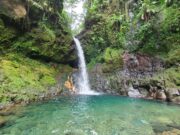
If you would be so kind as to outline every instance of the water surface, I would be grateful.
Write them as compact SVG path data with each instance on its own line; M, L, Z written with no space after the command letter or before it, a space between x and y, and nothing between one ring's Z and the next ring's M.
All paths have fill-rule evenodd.
M169 105L165 103L153 101L148 101L140 99L136 99L124 97L103 95L97 96L90 96L80 95L82 96L60 97L55 99L47 102L41 103L32 104L25 107L21 107L18 111L16 115L10 117L10 122L4 127L0 129L0 134L13 135L153 135L158 132L165 130L170 130L173 126L180 127L180 106L173 105Z

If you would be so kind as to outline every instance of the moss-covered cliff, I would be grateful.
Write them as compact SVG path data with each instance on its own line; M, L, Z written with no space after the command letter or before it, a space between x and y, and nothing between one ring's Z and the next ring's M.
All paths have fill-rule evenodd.
M8 51L14 51L22 53L29 57L40 59L48 61L53 61L63 63L69 63L75 59L72 54L73 49L71 45L72 39L71 31L70 31L67 20L67 16L63 10L63 1L56 0L50 1L39 1L33 0L26 2L19 0L13 2L9 0L2 0L0 4L1 6L0 16L1 42L0 40L1 48L1 53L5 53Z
M57 80L55 78L59 72L63 72L61 67L65 66L57 66L60 64L73 65L74 61L76 58L74 54L74 49L71 43L72 41L72 36L71 31L69 27L67 15L63 10L63 0L27 0L1 0L0 3L0 102L11 102L18 101L31 100L36 99L39 94L46 93L49 86L55 85Z

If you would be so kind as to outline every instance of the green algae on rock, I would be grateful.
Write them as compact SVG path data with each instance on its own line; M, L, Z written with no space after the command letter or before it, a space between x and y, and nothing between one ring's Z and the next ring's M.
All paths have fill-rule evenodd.
M54 68L37 61L26 58L23 56L15 54L9 54L11 55L5 57L1 57L0 61L1 63L0 67L1 75L1 79L0 83L1 83L0 87L1 97L1 102L5 101L13 101L20 100L25 98L29 99L34 98L38 95L38 93L45 91L47 88L47 86L51 86L56 84L55 76L57 72Z

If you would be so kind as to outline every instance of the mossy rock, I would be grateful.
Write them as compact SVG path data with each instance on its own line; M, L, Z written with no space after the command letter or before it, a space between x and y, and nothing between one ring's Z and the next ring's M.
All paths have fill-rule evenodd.
M50 29L47 25L46 27L46 24L40 22L39 25L39 27L37 28L32 29L30 34L34 39L38 40L45 41L53 43L55 41L56 37L54 30Z
M171 67L173 68L169 68L160 73L155 75L153 78L154 79L161 82L164 81L165 81L165 86L169 88L180 88L180 67Z
M53 67L43 64L45 63L37 62L37 61L26 58L24 56L15 54L10 54L12 55L8 55L1 60L0 70L2 71L3 80L0 83L1 102L5 102L13 100L26 99L34 99L38 93L40 93L44 91L49 86L55 85L56 83L55 76L57 72Z
M57 38L56 39L55 31L54 31L46 26L42 27L44 28L37 28L33 29L30 33L25 34L24 37L20 37L12 46L13 49L26 55L33 58L40 59L46 61L53 61L61 63L67 63L70 61L74 61L76 60L76 56L74 53L74 49L71 45L72 39L72 37L68 35L66 36L61 37L61 39Z
M172 49L168 54L168 57L166 61L167 61L167 63L172 65L176 65L180 64L180 48L174 49L176 48Z
M116 70L122 69L123 67L123 63L122 54L123 50L114 48L106 48L106 50L105 50L103 58L105 62L103 65L103 72L112 72Z
M22 2L21 0L12 0L14 1L10 0L1 0L0 3L0 14L2 14L11 18L17 19L22 18L24 18L26 16L27 12L25 6Z
M2 129L3 125L4 127L7 122L7 120L1 116L0 117L0 129L1 127Z
M50 1L46 0L42 1L37 0L25 1L17 0L13 1L9 0L2 0L0 3L0 18L0 51L4 53L9 52L19 52L29 57L45 61L50 61L69 64L69 62L75 61L76 57L73 51L72 42L73 40L70 28L69 27L67 19L62 11L63 7L63 2L58 0L58 2L54 0ZM28 14L26 14L26 18L22 19L22 15L18 14L18 15L14 14L14 9L16 12L16 8L22 8L27 3L29 7ZM18 9L17 12L22 11ZM23 15L25 11L24 10Z

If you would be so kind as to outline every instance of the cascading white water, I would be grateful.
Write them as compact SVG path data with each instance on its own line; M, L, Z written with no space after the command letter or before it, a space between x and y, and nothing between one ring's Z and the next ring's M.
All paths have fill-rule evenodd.
M80 70L77 82L78 84L77 83L78 87L78 93L81 94L85 94L87 95L92 94L96 94L95 92L90 89L89 81L88 76L86 65L84 54L83 49L82 49L80 41L76 38L74 38L74 39L76 46L78 56L79 60L79 72Z
M79 73L77 77L75 77L76 82L77 92L78 94L93 95L99 95L99 93L97 93L91 90L89 83L88 74L87 72L85 59L83 49L82 49L80 41L78 39L74 38L74 39L76 46L78 56L79 60ZM72 5L72 2L65 1L65 5L64 3L65 9L66 11L71 18L72 19L71 26L72 31L75 31L76 34L82 30L80 26L84 23L84 18L86 14L86 11L83 6L85 4L86 0L78 0L76 3L75 1Z

